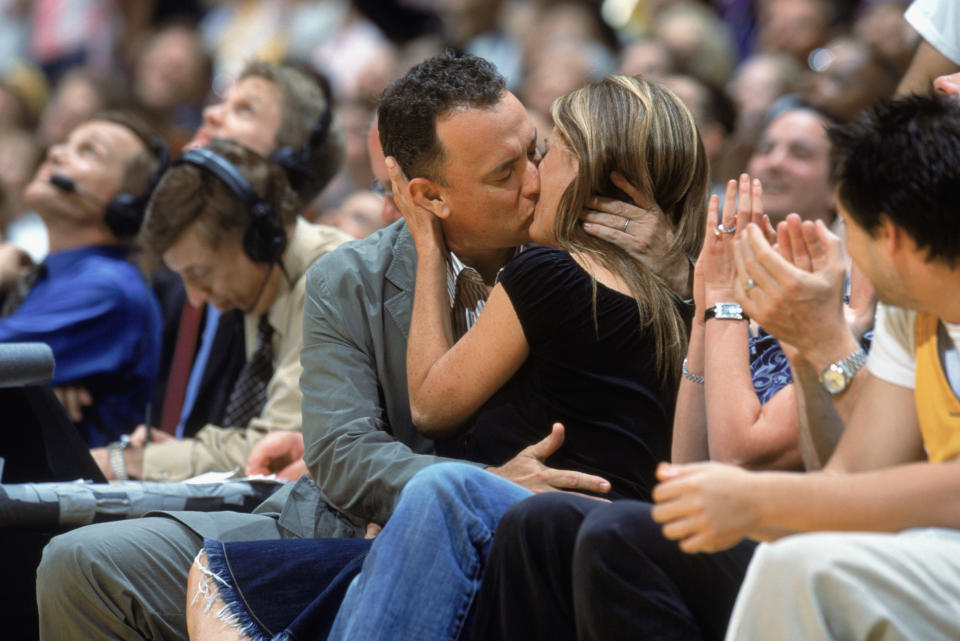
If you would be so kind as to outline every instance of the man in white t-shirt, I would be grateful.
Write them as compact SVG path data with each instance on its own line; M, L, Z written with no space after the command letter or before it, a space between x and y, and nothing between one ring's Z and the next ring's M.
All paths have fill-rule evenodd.
M913 96L897 101L883 101L850 124L830 129L830 137L839 158L837 201L847 229L845 242L850 255L876 287L881 302L873 348L856 390L848 387L863 360L862 353L842 354L820 374L823 387L838 399L852 392L857 396L852 410L844 413L844 432L822 473L753 473L721 464L663 465L658 473L662 482L654 491L654 518L686 552L710 552L727 548L744 538L781 541L757 548L726 633L728 640L755 639L960 639L960 447L960 367L955 346L960 342L960 239L960 106L948 97ZM748 310L777 286L773 256L759 229L752 227L738 249L742 305ZM819 252L829 244L822 223L806 227L793 246L808 248L814 274Z

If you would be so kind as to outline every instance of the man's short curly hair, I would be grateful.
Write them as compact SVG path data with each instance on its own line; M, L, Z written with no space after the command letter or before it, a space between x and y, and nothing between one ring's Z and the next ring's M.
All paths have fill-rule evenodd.
M394 157L409 178L424 177L443 183L440 171L445 156L436 134L436 121L456 108L489 108L498 104L506 90L505 81L491 63L479 57L448 50L419 64L385 90L378 109L379 134L385 155Z

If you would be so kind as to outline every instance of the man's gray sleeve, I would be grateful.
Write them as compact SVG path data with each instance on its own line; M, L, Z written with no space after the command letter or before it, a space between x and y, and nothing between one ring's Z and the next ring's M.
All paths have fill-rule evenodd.
M304 317L304 346L302 354L303 427L306 449L305 457L311 474L324 493L340 510L365 520L383 524L388 519L400 490L417 471L441 459L431 455L432 443L417 434L409 419L405 371L406 327L390 314L390 299L397 296L397 290L375 274L357 273L356 265L346 264L335 253L314 265L308 275ZM407 324L410 304L406 298Z

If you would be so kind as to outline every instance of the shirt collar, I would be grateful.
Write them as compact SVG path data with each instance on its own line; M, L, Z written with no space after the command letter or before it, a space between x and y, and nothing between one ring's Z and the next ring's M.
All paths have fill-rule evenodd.
M69 272L80 262L90 257L99 256L121 260L126 260L129 253L129 248L118 245L97 245L59 251L48 255L43 264L47 275L52 277L60 274Z
M471 278L483 283L482 278L477 270L467 265L452 251L448 251L447 270L447 286L451 309L455 306L456 287L461 275ZM527 244L516 248L512 258L521 253L527 248ZM503 268L502 265L498 271L496 280L498 280Z

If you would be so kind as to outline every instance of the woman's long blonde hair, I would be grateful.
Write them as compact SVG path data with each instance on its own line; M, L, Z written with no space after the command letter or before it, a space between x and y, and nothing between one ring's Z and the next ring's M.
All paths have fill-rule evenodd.
M692 114L673 92L656 82L626 75L612 75L561 97L552 104L552 115L556 128L579 161L579 172L562 196L555 222L555 234L561 248L589 257L627 282L638 306L642 328L652 331L656 348L656 364L663 383L676 386L687 341L686 325L677 305L677 297L662 276L631 258L624 250L585 233L579 219L588 200L599 195L631 200L609 180L615 170L660 207L675 236L667 255L695 259L702 245L709 185L709 165ZM594 314L596 310L596 283L594 279Z

